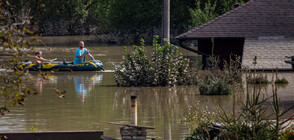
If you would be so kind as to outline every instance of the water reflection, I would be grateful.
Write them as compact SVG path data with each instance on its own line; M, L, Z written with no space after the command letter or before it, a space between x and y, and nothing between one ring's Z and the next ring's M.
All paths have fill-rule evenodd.
M92 75L87 74L85 75L77 75L73 78L74 80L75 89L76 93L80 96L82 102L84 102L84 100L87 95L87 93L91 91L95 85L97 85L101 83L102 82L103 74L101 73L95 73Z
M114 78L113 73L108 72L104 73L90 72L56 72L52 74L48 71L47 78L43 78L39 73L30 73L31 78L28 82L41 90L42 94L30 97L24 107L13 110L0 121L0 131L7 132L24 132L29 129L33 124L39 131L70 131L93 130L103 130L105 135L120 138L119 126L115 126L107 124L101 123L101 121L122 123L127 124L131 123L131 117L130 96L135 94L138 98L138 125L155 127L155 130L148 130L148 136L157 139L183 139L188 135L189 129L179 122L188 112L188 108L200 102L200 108L207 109L210 111L219 109L219 104L224 109L228 111L232 110L233 100L233 96L201 96L196 86L159 87L117 87ZM294 78L293 73L281 73L280 77L286 77L289 83L285 88L279 88L278 93L281 100L281 105L286 108L293 104ZM56 95L55 88L66 91L64 99L59 99ZM271 84L262 88L262 93L272 94ZM246 97L245 94L235 94L240 101ZM294 111L293 109L286 115L292 115Z
M33 83L34 85L33 87L40 93L44 92L43 91L43 85L50 84L56 84L57 82L57 77L55 75L44 73L46 74L42 73L44 74L35 73L31 73L27 76L30 77L27 79L34 81Z
M196 102L200 101L201 108L208 108L212 110L216 110L218 108L218 104L222 106L227 110L231 109L232 101L232 96L200 96L197 86L179 86L177 87L155 87L121 88L117 88L113 101L113 105L115 110L122 109L121 117L125 119L121 120L117 120L121 123L130 123L130 119L126 119L130 117L130 103L131 101L130 96L135 94L138 98L138 125L148 126L152 126L156 128L155 130L148 130L148 135L156 138L157 139L182 139L188 134L188 129L179 122L183 117L183 115L187 113L190 106L194 106Z
M31 83L35 86L32 86L40 93L42 93L44 87L51 87L51 89L56 88L60 88L60 85L74 85L74 88L76 93L80 98L83 103L86 96L87 98L87 94L92 91L92 90L95 85L99 85L102 81L103 75L102 73L92 72L85 72L73 73L63 72L51 74L53 73L42 73L41 74L37 73L33 73L29 74L29 80L35 81ZM63 87L60 89L68 90L68 88L67 87ZM68 82L73 81L73 84Z

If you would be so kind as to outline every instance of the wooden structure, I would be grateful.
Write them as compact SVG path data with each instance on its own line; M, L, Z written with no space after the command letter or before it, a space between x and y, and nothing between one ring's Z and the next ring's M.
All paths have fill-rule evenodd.
M121 139L124 140L146 140L147 136L147 130L150 129L154 129L153 127L145 126L141 126L137 125L137 96L131 96L131 124L123 124L111 122L102 122L105 123L114 125L118 125L121 126L120 129Z
M138 126L137 123L137 96L131 96L131 125L123 125L120 129L121 136L122 140L146 140L147 134L147 129L154 129L154 128L146 126Z
M290 68L290 65L285 64L284 60L285 56L290 56L294 55L294 31L294 0L250 0L249 2L230 11L198 27L176 37L180 41L180 46L187 49L192 49L183 43L186 41L193 40L198 40L198 53L203 55L203 62L205 62L205 55L210 55L212 52L212 45L211 38L214 38L214 54L219 56L222 60L228 61L230 53L241 57L242 65L247 67L252 68L252 60L256 55L258 59L257 68L264 69L275 69L276 67L283 68Z

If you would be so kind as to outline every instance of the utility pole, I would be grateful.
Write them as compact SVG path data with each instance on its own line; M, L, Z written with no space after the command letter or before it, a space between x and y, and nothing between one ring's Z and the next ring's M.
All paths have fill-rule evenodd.
M162 12L162 42L163 40L170 41L170 0L162 0L163 5Z

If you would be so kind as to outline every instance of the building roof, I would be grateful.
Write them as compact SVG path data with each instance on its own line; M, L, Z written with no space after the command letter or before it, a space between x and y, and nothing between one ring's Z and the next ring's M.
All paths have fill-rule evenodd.
M195 39L200 38L223 37L236 37L255 38L271 36L279 36L285 38L294 38L294 0L250 0L249 2L230 11L204 24L191 30L176 37L178 39Z

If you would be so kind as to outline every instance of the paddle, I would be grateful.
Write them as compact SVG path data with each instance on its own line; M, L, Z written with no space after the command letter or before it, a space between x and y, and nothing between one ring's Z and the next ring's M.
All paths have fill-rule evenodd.
M96 62L95 58L88 52L89 57L90 57ZM104 67L98 66L101 67L103 71L106 71L102 68Z
M96 61L94 57L88 52L88 55L95 61Z
M57 60L57 58L53 58L55 59L52 59L49 61L50 63L56 60Z

